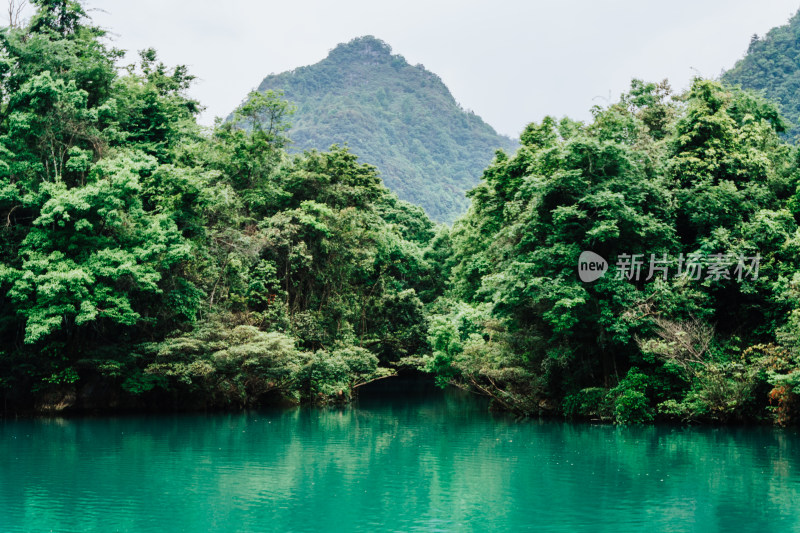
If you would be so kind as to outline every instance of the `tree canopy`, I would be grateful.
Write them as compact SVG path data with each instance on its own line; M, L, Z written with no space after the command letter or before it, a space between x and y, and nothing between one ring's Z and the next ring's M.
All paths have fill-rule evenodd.
M546 118L525 127L514 154L499 149L468 196L471 208L451 227L434 224L421 207L405 202L385 186L377 169L336 143L325 150L290 151L293 119L302 124L323 111L290 104L278 91L253 91L228 120L203 129L195 121L202 106L186 94L193 78L185 66L167 67L150 48L127 66L75 0L38 0L30 22L0 30L0 383L5 409L242 407L272 402L345 402L361 385L401 372L428 372L441 385L453 384L492 398L494 406L524 415L545 414L619 422L771 420L781 424L797 422L800 408L800 180L798 147L787 141L780 108L757 93L698 78L680 95L667 84L635 80L616 103L592 109L592 121ZM442 82L391 53L381 41L363 38L333 51L323 67L290 75L306 85L346 64L372 64L429 83L441 97ZM405 112L418 117L414 100L375 95L391 125ZM458 117L493 139L483 124L462 115ZM437 154L442 145L431 138L419 144ZM455 214L432 199L440 216Z
M697 79L685 94L672 96L668 85L635 81L620 101L605 108L595 107L591 124L551 118L529 125L521 136L522 147L513 158L500 152L470 195L473 207L452 231L452 280L431 319L430 339L433 351L426 365L444 381L459 383L493 397L499 406L526 414L550 413L611 419L622 423L648 421L656 417L724 420L766 417L769 409L786 409L794 393L772 370L777 363L785 373L797 356L781 343L794 336L795 289L800 231L794 206L797 184L796 149L781 140L782 123L775 106L750 93L727 89L714 81ZM576 273L581 252L590 250L610 262L609 272L596 281L584 283ZM757 258L761 270L754 276L753 261Z
M166 67L152 49L141 51L135 64L121 65L122 53L107 46L103 31L93 26L79 2L69 0L39 0L36 13L25 26L5 28L0 33L3 58L0 76L0 305L0 386L16 405L46 404L51 396L77 391L73 404L123 406L170 404L189 406L248 405L266 400L323 401L347 399L358 385L394 372L400 358L420 355L427 349L424 304L437 296L433 265L425 252L435 235L434 225L420 209L399 200L383 184L374 167L362 163L346 147L288 155L285 149L293 107L274 93L253 93L232 119L206 132L195 123L200 105L185 94L193 78L184 66Z

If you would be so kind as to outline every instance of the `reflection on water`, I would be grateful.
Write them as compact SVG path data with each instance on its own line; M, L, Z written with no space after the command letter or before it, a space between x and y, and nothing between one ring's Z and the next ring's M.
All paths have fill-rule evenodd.
M465 530L610 531L791 531L800 529L800 440L796 432L764 428L686 428L664 427L627 428L554 422L524 421L489 414L484 403L455 391L429 392L412 396L362 397L358 405L346 408L273 410L241 414L0 421L0 531L361 531L384 530L458 531Z

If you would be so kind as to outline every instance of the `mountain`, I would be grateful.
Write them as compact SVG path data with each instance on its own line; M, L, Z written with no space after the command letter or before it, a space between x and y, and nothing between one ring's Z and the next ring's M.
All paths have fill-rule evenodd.
M765 96L778 104L783 115L788 121L788 135L793 139L800 135L800 10L785 25L771 29L763 38L753 35L746 55L736 63L734 67L722 75L722 82L733 85L740 85L744 88L762 91Z
M467 209L469 202L464 193L476 185L498 148L513 152L518 144L509 138L498 134L477 115L462 108L439 77L420 65L412 66L402 56L394 54L388 44L372 36L365 36L337 46L320 63L265 77L258 91L282 91L285 98L297 106L289 134L295 150L327 149L333 144L347 144L360 160L377 166L386 185L402 199L422 206L432 219L442 222L452 222Z

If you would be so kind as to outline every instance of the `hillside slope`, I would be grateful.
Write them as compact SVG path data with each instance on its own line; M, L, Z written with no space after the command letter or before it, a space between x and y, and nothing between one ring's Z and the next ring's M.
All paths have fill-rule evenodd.
M746 55L722 76L722 81L731 85L740 85L744 88L762 91L765 96L778 104L783 115L788 122L788 136L794 140L800 135L800 11L789 20L786 25L774 28L763 37L753 36Z
M283 91L284 97L298 106L289 135L295 150L326 149L333 144L347 144L360 160L377 166L386 185L402 199L421 205L434 220L450 223L467 210L468 201L464 193L478 183L482 171L491 161L496 149L515 151L516 142L498 134L478 116L461 108L440 78L420 65L412 66L402 56L392 54L389 44L367 35L339 45L323 60L317 64L266 77L258 87L259 91Z

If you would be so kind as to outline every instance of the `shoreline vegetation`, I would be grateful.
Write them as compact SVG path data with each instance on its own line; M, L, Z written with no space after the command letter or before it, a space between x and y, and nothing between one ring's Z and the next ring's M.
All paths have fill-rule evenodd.
M492 406L522 416L553 416L627 424L671 422L796 424L800 410L800 171L800 154L774 104L753 93L699 77L685 93L674 94L668 84L634 80L618 102L593 109L590 123L548 117L525 128L515 155L499 151L469 196L471 208L451 226L434 224L421 208L400 200L384 186L377 170L343 147L293 154L287 151L293 106L277 92L252 92L229 120L204 129L195 122L202 105L186 96L193 79L185 66L166 67L151 48L129 65L75 0L33 0L38 10L29 22L0 29L0 389L4 415L83 408L121 410L240 409L275 403L316 404L348 402L361 385L398 374L426 373L443 386L452 384L492 398ZM758 275L627 277L615 259L625 255L645 257L759 257ZM609 272L594 282L581 282L576 268L583 250L610 260Z

